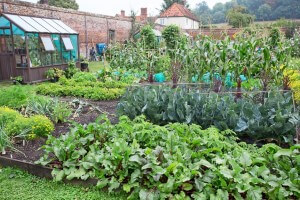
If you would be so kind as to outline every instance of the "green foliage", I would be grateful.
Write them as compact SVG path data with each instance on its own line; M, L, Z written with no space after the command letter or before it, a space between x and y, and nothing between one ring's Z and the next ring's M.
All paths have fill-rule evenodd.
M243 98L236 100L234 94L218 94L214 93L206 94L201 94L201 90L183 87L182 88L172 89L167 86L148 86L142 87L129 88L127 92L123 97L118 105L117 111L119 115L126 115L133 119L140 115L144 115L153 122L159 124L166 124L171 122L175 122L191 124L197 124L205 128L213 125L222 130L230 129L234 130L241 136L246 135L255 140L272 138L279 141L277 143L286 142L292 142L295 135L295 129L297 124L299 124L299 114L294 110L292 97L291 93L283 93L272 91L268 93L264 100L261 93L251 95L249 94Z
M177 49L176 48L180 39L180 30L178 26L174 25L169 25L164 29L162 34L164 39L166 43L167 48L171 50Z
M36 87L36 92L43 95L56 96L68 96L81 97L94 100L111 100L120 98L124 94L125 90L126 84L122 82L113 81L107 82L102 82L86 81L78 82L74 79L70 79L62 78L58 83L46 84L42 84Z
M6 153L6 149L9 148L13 148L13 144L11 139L8 135L7 131L5 129L1 124L0 126L0 154L2 153L4 156Z
M36 115L29 117L28 124L29 125L26 125L30 127L27 127L31 129L31 134L38 137L46 137L51 134L54 130L54 126L52 122L45 116L41 115Z
M77 10L79 9L79 5L77 4L76 0L48 0L48 4L51 6L59 7L64 8L70 9ZM42 3L44 2L44 0L40 0L37 2Z
M13 121L20 115L18 111L11 109L7 107L0 107L0 126L4 125L5 124L9 123Z
M9 108L5 107L0 107L0 118L1 126L3 126L9 137L10 136L15 136L19 135L25 131L23 130L28 130L27 133L26 137L30 139L34 139L36 137L43 137L49 135L54 130L54 126L53 124L47 117L39 115L35 115L30 117L25 117L19 113Z
M88 81L95 82L97 81L97 77L94 75L96 74L84 72L79 72L75 74L72 79L77 82L81 82Z
M45 72L47 78L50 79L59 78L63 76L64 72L64 71L58 68L52 68L48 70L47 69L46 74Z
M68 68L66 69L64 74L67 78L71 78L77 73L80 71L76 66L76 63L74 62L69 62L68 64Z
M44 200L56 200L61 199L68 200L72 200L76 199L81 200L124 200L126 199L126 195L122 193L116 192L109 194L105 191L100 191L95 187L85 187L77 186L69 184L59 183L39 178L28 173L17 169L11 168L0 168L0 195L3 200L23 200L27 199ZM12 192L12 188L17 191L19 192Z
M46 116L50 119L55 123L62 122L66 122L72 113L72 111L67 103L60 102L58 99L54 99L46 97L38 96L36 96L29 99L25 112L26 115L42 115Z
M206 24L210 22L206 19L211 19L212 23L225 23L226 21L225 15L227 14L229 10L237 6L243 6L248 10L251 15L255 15L256 19L260 21L271 20L275 20L283 18L286 19L299 19L300 17L299 7L300 3L298 0L232 0L225 3L218 3L211 9L204 3L199 3L194 11L201 19L202 23Z
M270 32L270 36L269 34L270 40L270 44L273 48L277 47L281 40L281 33L279 29L277 28L273 28Z
M156 43L156 37L154 33L153 28L149 25L144 26L141 30L141 41L143 45L144 48L147 49L153 49L157 46Z
M56 181L78 179L86 180L91 177L99 180L97 186L99 188L107 187L110 193L121 188L130 195L127 199L229 199L233 197L240 199L263 199L291 199L300 197L299 184L299 146L294 146L289 149L283 149L273 144L266 145L261 148L243 143L238 143L233 131L221 132L215 128L211 128L204 130L199 126L182 124L169 124L165 126L158 126L145 121L144 117L139 117L132 121L125 117L121 117L118 124L112 125L106 117L101 117L97 123L92 123L87 126L77 125L67 134L57 138L50 136L44 148L46 154L37 162L45 166L51 162L60 163L51 173Z
M255 18L254 16L247 13L246 12L245 8L243 7L238 6L238 7L233 8L230 10L228 12L226 17L228 21L229 25L231 25L235 28L240 28L249 26L253 22Z
M26 105L28 98L28 97L33 95L32 90L28 88L30 87L16 86L11 86L13 87L9 87L2 89L0 89L0 106L5 106L16 109L19 109Z

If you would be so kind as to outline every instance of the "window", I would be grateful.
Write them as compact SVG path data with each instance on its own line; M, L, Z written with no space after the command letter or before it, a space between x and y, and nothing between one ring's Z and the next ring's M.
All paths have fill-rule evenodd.
M74 49L73 45L70 39L70 37L62 37L62 38L64 45L65 49L68 51L70 51Z
M188 26L189 19L186 19L186 23Z
M114 42L115 40L115 30L109 30L109 40L110 42Z
M160 19L160 24L163 25L164 25L164 19Z
M41 36L41 40L43 44L45 51L55 51L55 47L54 46L51 38L49 37L51 36Z

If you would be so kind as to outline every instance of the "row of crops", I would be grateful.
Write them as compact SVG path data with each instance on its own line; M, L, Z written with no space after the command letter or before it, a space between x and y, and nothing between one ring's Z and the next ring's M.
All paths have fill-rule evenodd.
M156 40L148 33L143 35L140 42L123 45L116 45L111 48L109 52L110 56L110 64L113 69L138 69L142 71L147 71L150 78L153 74L164 73L167 79L175 82L196 83L200 82L211 83L222 81L223 85L232 88L239 81L259 79L261 83L261 89L267 89L271 86L279 86L288 89L288 81L285 79L284 72L290 65L291 56L295 54L299 45L299 34L296 32L294 39L285 39L280 33L273 30L265 37L258 36L260 32L250 34L246 32L241 33L233 40L228 37L222 40L216 40L210 37L202 37L192 41L180 34L179 30L171 26L164 31L164 41L158 45L150 45Z

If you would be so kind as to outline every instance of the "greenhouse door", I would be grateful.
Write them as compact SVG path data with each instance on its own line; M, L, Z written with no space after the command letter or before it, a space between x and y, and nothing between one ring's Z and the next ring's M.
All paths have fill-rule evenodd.
M13 67L14 59L12 49L12 40L10 35L6 34L0 34L0 81L7 80L11 80L9 79L13 76L13 72L12 67ZM6 31L5 29L1 29L0 32L5 33Z

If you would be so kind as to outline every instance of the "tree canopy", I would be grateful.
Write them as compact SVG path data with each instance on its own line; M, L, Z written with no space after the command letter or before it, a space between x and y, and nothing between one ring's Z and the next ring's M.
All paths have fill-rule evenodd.
M232 0L225 3L218 3L211 9L207 6L206 2L199 3L196 7L194 11L200 18L203 24L216 23L222 23L226 22L226 16L228 16L228 12L232 11L233 7L242 6L246 9L248 15L249 14L255 16L256 20L260 21L264 21L275 20L282 18L291 19L300 19L300 0Z
M78 10L79 8L79 6L77 2L75 1L77 0L48 0L48 4L51 6L59 7L64 8ZM44 2L43 0L39 0L38 3L42 3Z

